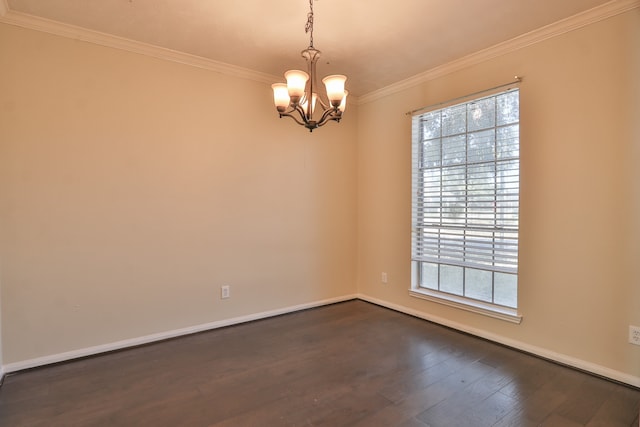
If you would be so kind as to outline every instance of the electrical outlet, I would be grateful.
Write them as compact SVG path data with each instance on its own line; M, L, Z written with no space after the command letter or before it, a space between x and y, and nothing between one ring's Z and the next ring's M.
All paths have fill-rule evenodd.
M381 282L385 284L388 283L388 277L386 272L382 272L381 275Z
M640 345L640 327L631 325L629 327L629 343L636 345Z
M221 286L221 299L225 299L230 298L230 286L228 285L223 285L225 286Z

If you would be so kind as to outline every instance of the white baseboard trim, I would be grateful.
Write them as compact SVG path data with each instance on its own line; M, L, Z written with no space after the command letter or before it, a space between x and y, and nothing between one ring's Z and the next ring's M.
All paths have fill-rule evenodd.
M596 364L543 348L515 340L443 318L412 309L402 305L395 304L362 294L358 294L356 298L381 306L451 328L513 348L565 365L616 381L640 388L640 378L629 374L618 371Z
M5 374L5 371L4 366L1 366L0 364L0 386L2 386L4 382L6 372Z
M596 364L505 337L406 307L402 305L395 304L362 294L353 294L252 314L144 336L66 352L7 364L0 367L0 380L7 374L18 371L66 361L112 351L205 331L267 318L331 304L357 299L365 301L467 333L569 366L636 387L640 387L640 378Z
M4 374L84 357L126 348L205 331L271 317L326 305L357 299L357 295L348 295L267 311L193 326L124 340L52 355L16 362L10 363L0 367L0 373Z

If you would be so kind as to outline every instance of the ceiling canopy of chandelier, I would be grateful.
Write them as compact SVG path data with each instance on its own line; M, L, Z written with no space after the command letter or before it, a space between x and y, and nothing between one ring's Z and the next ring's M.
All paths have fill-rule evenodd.
M290 70L284 73L287 83L276 83L272 85L275 105L280 117L290 117L299 124L304 126L311 131L331 121L339 122L346 107L346 100L348 93L345 89L346 75L331 75L322 79L326 89L326 100L317 94L316 69L316 63L320 56L321 52L313 47L313 0L309 0L310 10L307 16L307 21L304 32L310 33L310 42L309 47L301 52L302 56L306 60L308 72L297 70ZM321 108L321 112L316 110L317 103Z

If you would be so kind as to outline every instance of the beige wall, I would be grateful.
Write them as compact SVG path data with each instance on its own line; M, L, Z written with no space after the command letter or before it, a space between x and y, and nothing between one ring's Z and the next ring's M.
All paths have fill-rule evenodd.
M624 309L629 313L629 318L636 326L640 326L640 184L640 78L640 51L638 45L640 38L640 10L636 9L635 14L635 25L630 32L630 36L636 41L635 48L628 53L629 69L628 90L629 109L626 113L629 121L633 124L629 132L630 141L625 166L631 171L630 176L631 187L628 193L631 201L629 238L627 242L629 246L627 263L630 263L631 275L628 285L629 292L625 299ZM627 363L640 367L640 346L633 351L626 354Z
M432 317L549 355L601 368L600 373L610 371L640 384L640 348L627 343L628 324L640 325L639 209L640 187L639 157L640 125L640 63L640 8L539 43L425 83L411 89L359 105L358 152L358 267L359 291L364 295ZM525 76L521 88L521 219L519 271L519 310L524 317L522 324L516 325L410 297L410 258L411 148L410 119L403 112L511 81L514 75ZM389 284L381 284L380 273L388 272Z
M354 293L525 347L608 370L636 382L640 376L640 348L626 343L628 324L640 325L640 168L635 167L640 161L640 9L548 40L348 110L345 120L310 134L286 119L276 120L268 85L209 71L0 24L0 294L2 362L8 364L241 316L320 301ZM410 275L410 120L405 111L510 81L515 73L525 77L521 90L521 206L520 307L524 323L515 325L409 297ZM218 287L231 284L232 299L220 301ZM389 284L379 283L383 270L389 274Z
M278 120L269 85L157 59L7 25L0 25L0 244L4 364L8 364L215 321L355 294L356 290L356 107L349 107L341 124L331 123L311 134L288 119ZM220 285L231 285L231 299L220 301Z

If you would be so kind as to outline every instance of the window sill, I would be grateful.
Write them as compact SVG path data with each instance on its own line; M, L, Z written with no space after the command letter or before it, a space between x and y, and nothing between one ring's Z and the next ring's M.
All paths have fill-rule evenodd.
M414 297L438 303L452 307L491 317L513 323L518 324L522 323L522 316L517 313L517 310L506 307L501 307L490 304L459 297L438 292L431 291L427 289L422 288L418 289L410 289L409 294Z

